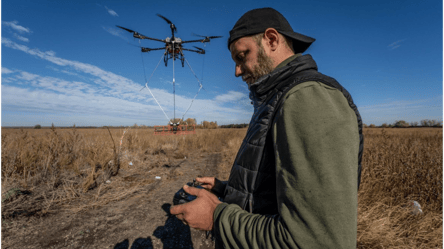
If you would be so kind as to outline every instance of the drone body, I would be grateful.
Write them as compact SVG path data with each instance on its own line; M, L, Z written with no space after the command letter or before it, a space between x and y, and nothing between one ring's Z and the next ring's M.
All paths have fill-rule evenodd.
M194 52L200 54L205 54L205 49L193 46L197 50L184 48L182 44L189 43L199 42L203 43L210 42L211 39L223 37L221 36L209 36L193 35L202 37L201 39L193 40L187 40L185 41L175 36L177 29L175 25L171 21L159 14L156 14L166 21L170 26L171 32L171 36L164 39L159 39L146 36L130 29L119 26L117 27L132 33L134 38L141 39L141 40L146 39L165 43L164 47L154 48L141 47L141 52L149 52L155 50L164 50L163 59L166 67L170 58L174 61L178 58L181 62L183 68L185 60L184 51ZM203 89L202 84L191 68L187 60L187 64L199 83L199 88L196 94L192 100L188 108L179 121L176 121L176 112L175 89L174 63L173 64L173 90L174 112L174 118L171 120L165 112L153 94L148 86L149 79L147 80L145 74L145 87L140 90L147 88L169 122L167 131L173 134L184 134L183 131L179 132L180 127L180 120L184 120L184 118L201 89ZM153 72L157 69L157 65ZM158 62L160 63L163 58ZM161 132L162 135L165 132Z
M205 50L198 47L194 47L198 50L184 48L182 44L187 43L200 42L204 43L209 42L211 39L223 37L221 36L200 36L205 38L204 39L192 40L184 41L178 37L174 37L177 30L176 26L169 20L160 14L156 14L160 17L166 21L170 26L172 36L165 39L159 39L146 36L132 30L119 26L118 27L132 33L134 38L152 40L161 42L166 43L164 47L157 48L153 48L141 47L141 52L149 52L155 50L164 50L164 60L165 66L167 66L168 60L171 59L175 60L178 59L181 61L183 68L185 59L183 51L187 51L194 52L200 54L205 54Z

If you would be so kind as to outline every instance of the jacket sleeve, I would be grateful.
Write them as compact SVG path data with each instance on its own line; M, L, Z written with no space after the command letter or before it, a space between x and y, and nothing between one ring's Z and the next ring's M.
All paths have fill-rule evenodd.
M276 181L278 214L271 216L248 213L236 205L223 203L218 206L214 214L214 229L218 238L226 248L356 248L357 222L357 173L359 142L359 136L356 116L343 95L337 90L317 82L307 82L298 85L289 92L272 128L276 159Z

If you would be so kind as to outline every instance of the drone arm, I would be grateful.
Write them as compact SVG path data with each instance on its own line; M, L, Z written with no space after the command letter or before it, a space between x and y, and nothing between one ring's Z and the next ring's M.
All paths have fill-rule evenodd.
M162 47L164 48L149 48L141 47L141 51L144 52L149 52L153 50L163 50L166 48Z
M182 50L194 52L201 54L205 54L205 50L201 49L203 50L194 50L190 49L182 48Z
M196 40L182 41L182 43L189 43L196 42L200 42L205 43L203 42L208 42L211 40L207 39L199 39L201 40Z
M155 38L148 37L140 34L133 34L133 37L141 39L147 39L161 42L165 42L165 40L163 40Z
M204 37L204 39L197 40L183 41L182 43L200 42L204 43L209 42L210 42L211 39L221 38L223 36L204 36L193 34L196 36Z

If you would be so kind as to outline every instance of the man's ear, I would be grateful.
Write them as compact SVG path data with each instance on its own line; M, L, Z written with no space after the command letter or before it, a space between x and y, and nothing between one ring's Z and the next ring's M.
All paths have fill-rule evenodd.
M273 28L267 28L264 33L264 37L266 45L270 48L271 51L275 51L278 47L278 46L281 42L279 34L277 30Z

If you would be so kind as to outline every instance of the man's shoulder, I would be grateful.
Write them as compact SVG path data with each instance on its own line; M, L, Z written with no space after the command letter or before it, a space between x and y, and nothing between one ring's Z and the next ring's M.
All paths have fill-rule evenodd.
M284 113L288 111L292 113L297 110L302 111L307 110L306 115L315 114L311 112L329 112L326 110L335 110L342 113L352 114L355 115L346 97L340 89L331 86L319 81L308 81L299 84L291 88L283 97L281 106Z
M324 91L325 93L329 93L330 91L334 91L338 90L338 89L319 81L308 81L297 84L290 89L288 91L283 98L287 98L291 95L296 93L299 94L307 94L311 93L315 90L316 91Z

